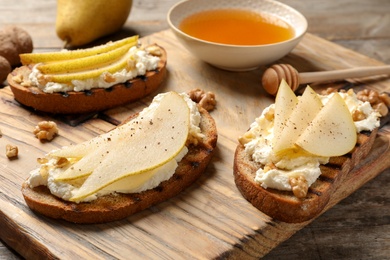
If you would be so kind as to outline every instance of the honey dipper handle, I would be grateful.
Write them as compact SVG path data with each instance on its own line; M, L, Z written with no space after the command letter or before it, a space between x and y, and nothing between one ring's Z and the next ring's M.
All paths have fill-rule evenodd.
M351 78L360 78L364 77L382 75L386 74L389 75L390 73L390 65L383 66L359 67L355 68L338 70L331 71L313 72L307 72L299 73L299 83L301 84L317 82L322 82L335 80L339 80Z

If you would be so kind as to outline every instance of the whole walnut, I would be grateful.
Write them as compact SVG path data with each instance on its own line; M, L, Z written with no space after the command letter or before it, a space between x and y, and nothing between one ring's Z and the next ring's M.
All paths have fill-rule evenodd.
M2 56L8 61L11 66L14 66L20 64L20 59L19 54L24 53L31 53L33 49L33 44L31 36L23 29L19 27L13 26L8 26L0 29L0 56Z
M0 86L2 82L4 82L7 77L8 74L10 73L12 69L10 63L2 56L0 56Z

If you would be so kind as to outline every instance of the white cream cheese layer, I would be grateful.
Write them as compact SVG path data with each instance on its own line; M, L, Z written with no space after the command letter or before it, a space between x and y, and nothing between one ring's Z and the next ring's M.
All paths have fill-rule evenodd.
M169 161L165 164L153 170L130 176L113 183L96 193L89 196L78 202L86 202L94 200L98 197L104 195L117 192L124 193L136 193L157 187L162 182L171 178L175 172L178 164L187 153L188 149L185 145L184 147L175 158ZM65 171L67 168L72 166L72 164L62 168L56 167L56 165L58 158L51 158L48 162L40 165L40 167L30 172L30 176L27 182L31 188L42 185L47 186L52 194L65 200L69 200L73 195L73 194L81 185L84 179L82 178L72 183L67 182L55 181L57 175ZM199 126L201 118L200 113L195 102L190 99L188 95L183 93L182 96L190 109L190 127L189 134L194 138L198 139L204 137ZM138 118L144 117L148 119L147 115L155 110L164 94L158 94L153 100L150 106L141 111Z
M38 80L42 74L37 67L41 64L36 64L33 68L29 76L29 80L31 81L34 86L36 86L46 93L64 92L71 91L82 91L89 90L95 88L108 88L114 85L119 83L123 83L136 77L144 75L148 71L154 70L157 68L160 58L156 56L151 55L144 49L138 48L135 46L130 48L131 58L135 63L134 69L130 70L124 69L113 74L110 74L110 82L105 81L106 73L101 74L99 78L93 78L86 80L73 80L71 85L52 82L48 82L44 85L40 84Z
M136 176L136 179L132 176L127 177L108 186L96 193L87 197L82 200L76 202L86 202L95 200L100 196L116 192L125 193L136 193L155 188L162 182L171 178L173 174L174 174L179 162L188 152L188 148L184 147L178 155L174 159L155 169ZM83 179L78 181L79 183L75 182L71 184L64 182L55 181L56 177L69 167L57 168L56 165L57 160L52 158L49 162L34 170L30 173L30 177L27 182L31 188L42 185L47 186L52 194L65 200L69 200L73 195L74 192L81 186ZM41 171L41 167L48 167L49 169L48 174L41 174L46 171Z
M262 114L253 122L245 136L250 139L245 144L245 150L252 158L256 162L265 165L271 162L277 167L265 170L261 167L256 173L255 181L265 188L272 188L280 190L291 190L289 179L295 177L304 176L309 186L316 181L321 174L320 164L326 164L330 159L326 157L322 157L306 155L302 156L291 156L277 157L273 154L271 145L274 134L273 133L274 121L266 114L273 114L274 110L274 104L264 109ZM356 94L352 91L340 94L345 101L351 113L358 110L365 115L365 119L360 121L355 121L356 131L359 132L367 130L370 131L379 126L379 113L373 110L369 102L363 102L357 99ZM319 96L324 104L330 99L333 94Z

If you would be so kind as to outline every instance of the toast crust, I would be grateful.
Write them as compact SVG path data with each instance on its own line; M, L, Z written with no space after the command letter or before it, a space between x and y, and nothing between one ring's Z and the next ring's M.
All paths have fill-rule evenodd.
M179 163L174 175L170 179L163 182L155 188L138 193L124 194L119 193L102 196L93 201L89 202L75 203L63 200L52 195L46 186L39 186L31 189L25 181L22 186L22 193L27 205L34 211L51 218L58 219L62 219L71 222L83 224L102 223L113 221L125 218L135 213L167 200L175 196L188 187L198 179L205 170L211 159L217 143L217 131L215 123L210 114L204 109L198 106L201 113L201 120L200 127L205 136L202 142L195 146L191 145L187 154Z
M20 103L36 110L56 114L76 114L96 112L122 105L139 99L148 95L157 89L165 79L166 75L167 54L164 48L155 44L161 49L161 54L157 69L152 71L147 71L144 76L139 76L131 80L124 83L118 84L106 89L102 88L97 88L87 91L75 92L77 91L71 91L64 93L45 93L36 87L25 87L15 81L14 77L21 74L23 78L27 78L31 71L31 67L25 66L19 67L14 70L8 75L7 80L16 100Z
M277 220L289 223L298 223L307 221L319 215L324 209L333 193L342 183L345 178L349 173L363 158L367 156L373 145L377 134L378 128L370 132L359 133L356 147L349 153L343 156L330 158L329 164L319 166L322 174L311 186L306 197L302 199L295 197L291 191L282 191L269 188L265 189L254 181L255 174L260 165L254 162L246 152L244 146L239 144L236 149L234 159L234 168L233 172L236 185L241 194L255 207L267 215Z

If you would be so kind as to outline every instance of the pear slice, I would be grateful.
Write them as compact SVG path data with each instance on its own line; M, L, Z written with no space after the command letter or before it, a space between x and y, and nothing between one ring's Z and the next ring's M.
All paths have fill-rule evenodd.
M79 160L61 174L57 175L56 181L65 181L77 179L88 175L96 168L97 164L95 159L97 158L101 161L113 150L115 150L118 143L126 141L128 137L132 137L137 130L142 130L141 123L137 117L124 124L119 126L108 132L85 142L72 146L68 146L61 149L52 151L49 155L54 157L75 158L79 158ZM149 111L143 113L142 117L144 121L150 121L153 114Z
M64 51L41 53L30 53L20 54L21 63L24 65L41 63L44 62L67 60L81 58L89 56L97 55L103 53L108 52L115 49L127 44L132 44L136 45L138 41L138 35L130 37L124 39L113 42L106 43L106 44L90 48L85 49L81 49L69 51Z
M65 146L60 149L55 150L51 151L48 155L51 157L74 158L81 158L85 156L91 152L98 149L102 146L105 146L109 139L102 136L99 136L87 141L74 145Z
M94 55L76 59L67 60L43 63L38 65L37 68L41 73L45 74L64 73L68 73L76 71L96 69L100 67L104 66L117 60L121 57L132 47L136 45L135 41L134 43L124 45L118 48L105 53Z
M87 154L97 148L101 144L96 144L96 146L95 147L95 143L91 142L93 140L91 140L75 145L73 145L65 146L60 149L55 150L51 151L48 155L51 157L70 158L74 158L76 159L84 157Z
M295 94L285 80L283 79L280 84L275 100L274 124L274 137L272 141L273 148L281 138L282 132L285 126L288 119L296 105L298 101L298 99Z
M51 151L48 155L53 157L74 158L81 158L93 152L98 150L105 149L111 143L115 143L120 137L123 133L130 135L134 133L137 128L138 123L138 119L136 118L124 124L119 126L108 132L95 137L91 139L78 144L74 145L65 146L60 149L55 150Z
M86 155L82 157L76 162L55 178L56 181L71 181L85 177L90 175L93 171L105 158L109 152L113 148L114 144L112 145L107 143L107 144L99 146L96 150L90 150Z
M133 53L129 51L126 54L116 61L106 66L103 66L96 69L84 71L75 72L67 73L47 74L43 74L43 81L48 82L52 82L70 84L72 80L86 80L91 78L95 78L99 77L102 73L110 73L112 74L126 68L130 70L134 64L129 66L128 62L131 58Z
M141 174L134 174L126 177L107 186L102 190L106 191L111 192L117 191L115 192L130 192L128 191L138 192L141 186L143 185L153 177L157 173L160 171L170 172L174 172L178 164L177 164L176 160L172 160L170 161L169 161L165 164L149 171L145 172Z
M286 124L281 133L278 140L275 141L275 145L273 146L273 150L275 154L282 152L283 150L293 148L294 143L303 131L309 124L318 113L323 106L321 100L315 91L311 87L307 86L303 94L299 99L297 104L287 119Z
M109 153L101 162L78 190L74 191L71 201L79 201L88 196L97 192L107 186L130 175L145 173L158 167L173 159L184 148L189 132L189 109L187 104L181 96L174 92L170 92L164 95L155 111L151 120L142 120L139 122L142 130L137 131L131 136L126 136L126 140L117 143L114 150ZM100 158L94 158L96 164Z
M60 149L55 150L51 151L48 155L51 157L76 158L81 158L85 156L93 151L95 151L103 147L107 146L108 142L110 142L112 138L116 136L117 132L115 127L112 131L103 134L95 137L91 139L78 144L73 145L65 146Z
M102 189L103 190L109 192L127 192L131 190L134 190L138 188L143 184L153 177L160 167L157 167L157 168L146 172L141 174L135 174L125 177L124 178L109 185Z
M339 94L335 93L332 97L321 110L306 129L302 133L295 143L297 145L308 152L314 155L329 157L344 155L352 150L355 146L357 139L357 134L355 125L350 112L345 102Z

